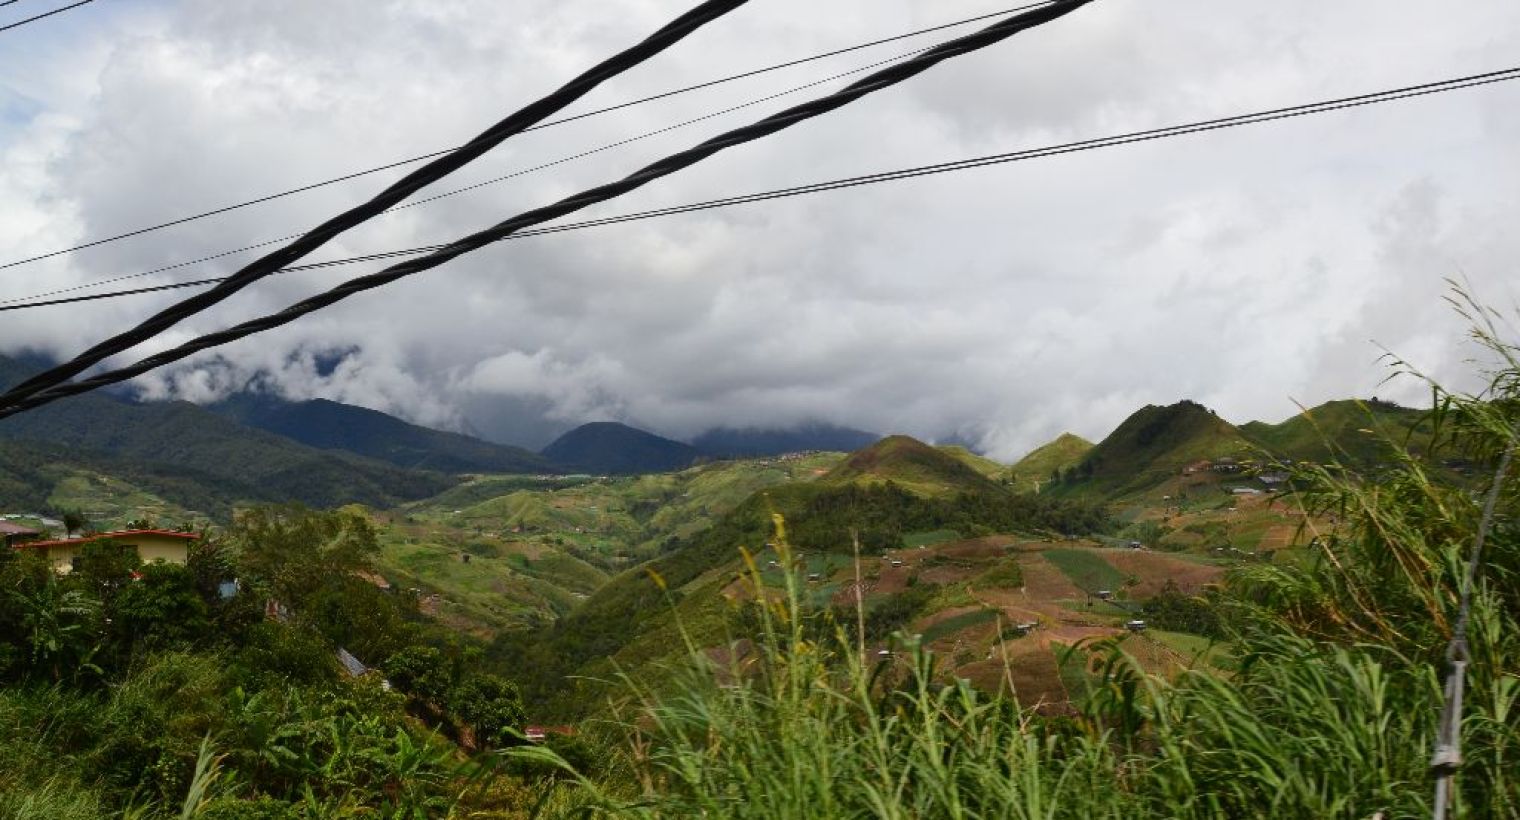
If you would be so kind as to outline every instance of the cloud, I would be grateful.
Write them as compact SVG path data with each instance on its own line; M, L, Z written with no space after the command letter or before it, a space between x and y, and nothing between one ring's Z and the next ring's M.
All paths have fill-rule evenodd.
M531 445L581 421L616 418L680 437L717 425L769 427L814 420L940 439L958 434L1010 459L1065 430L1099 438L1140 405L1195 398L1234 420L1286 418L1302 403L1375 392L1417 401L1417 387L1380 386L1379 343L1449 380L1467 373L1461 323L1442 305L1443 277L1465 274L1494 303L1512 304L1520 197L1520 89L1502 85L1371 109L803 198L508 242L137 383L145 395L210 400L253 379L294 398L327 397ZM454 144L684 9L666 0L516 4L508 14L486 0L404 1L145 3L0 62L0 257L12 259ZM1290 1L1255 10L1198 1L1100 0L1073 16L586 213L592 217L1350 94L1497 68L1520 46L1520 9L1502 0L1475 0L1437 15L1409 0ZM577 112L715 76L988 10L973 2L779 1L749 5L580 103ZM323 259L442 241L631 170L656 157L780 107L789 98L375 220L312 256ZM5 272L0 299L99 280L302 231L393 179L380 175ZM896 44L521 136L434 192L540 164L912 49ZM171 301L154 295L10 314L0 346L70 354ZM182 326L147 351L289 304L373 265L277 276ZM156 284L229 272L246 254L141 280Z

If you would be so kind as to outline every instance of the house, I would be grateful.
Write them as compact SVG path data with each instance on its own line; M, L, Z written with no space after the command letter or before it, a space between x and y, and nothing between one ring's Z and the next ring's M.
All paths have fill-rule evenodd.
M0 538L6 547L15 547L27 541L38 539L44 534L40 531L15 524L9 521L0 520Z
M16 548L42 551L57 572L65 574L72 572L85 544L110 541L126 549L133 549L143 563L162 562L183 565L187 563L190 545L199 539L198 534L163 530L142 529L108 532L73 539L32 541L19 544Z
M535 743L545 742L550 734L565 736L574 736L574 728L570 726L545 726L531 725L524 728L523 736L529 741Z
M1192 475L1201 472L1211 470L1213 466L1213 462L1209 460L1205 459L1190 464L1185 466L1182 471L1184 475Z

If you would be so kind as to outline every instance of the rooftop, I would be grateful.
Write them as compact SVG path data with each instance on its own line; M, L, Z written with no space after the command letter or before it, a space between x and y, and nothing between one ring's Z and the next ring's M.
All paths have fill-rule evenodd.
M166 530L148 529L137 529L99 533L73 539L64 539L28 542L18 545L18 548L43 548L53 546L88 543L104 540L112 540L147 535L163 537L181 538L192 541L200 539L198 534Z

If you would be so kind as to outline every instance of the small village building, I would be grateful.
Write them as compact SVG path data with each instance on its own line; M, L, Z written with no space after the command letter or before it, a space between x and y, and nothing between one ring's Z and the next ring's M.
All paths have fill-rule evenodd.
M552 734L569 737L575 734L573 726L547 726L531 725L524 728L523 736L529 741L535 743L541 743L547 740L548 736Z
M72 572L85 545L109 541L125 549L132 549L143 563L161 562L182 565L187 564L190 545L200 538L196 533L143 529L108 532L72 539L33 541L18 544L17 549L37 550L44 554L55 570L63 575Z
M40 531L16 524L9 521L0 520L0 537L6 547L14 547L26 542L41 538L45 534Z

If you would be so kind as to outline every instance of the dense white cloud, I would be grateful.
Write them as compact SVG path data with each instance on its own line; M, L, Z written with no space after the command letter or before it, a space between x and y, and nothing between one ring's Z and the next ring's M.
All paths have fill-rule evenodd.
M139 383L144 395L209 399L256 378L296 398L323 396L532 445L576 422L614 417L681 437L717 424L774 426L809 420L975 441L1009 458L1065 429L1099 437L1139 405L1193 397L1232 419L1285 418L1301 403L1373 393L1416 401L1418 386L1381 385L1380 344L1445 379L1467 372L1461 324L1440 301L1446 276L1467 276L1489 301L1513 305L1520 246L1520 83L1516 83L1280 124L504 244ZM495 4L484 0L187 0L88 7L27 29L26 47L0 54L0 259L12 259L453 144L684 9L669 0ZM1506 0L1477 0L1440 9L1404 0L1285 1L1265 7L1190 0L1101 0L1071 16L762 143L738 149L590 213L608 214L1374 90L1504 67L1520 49L1520 6ZM982 2L768 0L747 6L577 105L583 110L727 73L992 9ZM317 253L322 259L440 241L597 182L783 105L781 100L376 220ZM282 236L313 224L394 178L378 176L0 273L0 299L80 284ZM436 188L436 192L528 167L907 51L919 43L889 46L525 135ZM173 298L154 295L6 315L0 345L68 355ZM342 268L277 277L171 332L157 347L287 304L359 271ZM138 281L161 283L228 272L246 254Z

